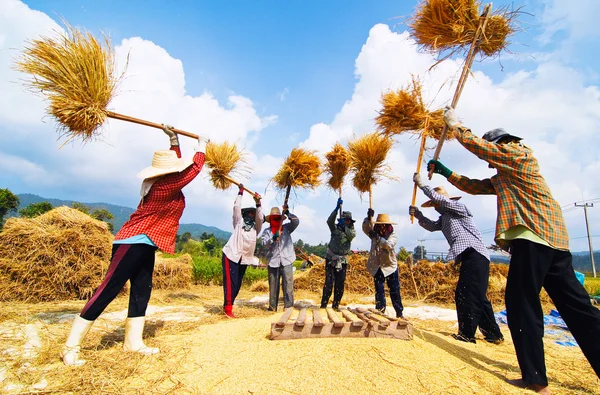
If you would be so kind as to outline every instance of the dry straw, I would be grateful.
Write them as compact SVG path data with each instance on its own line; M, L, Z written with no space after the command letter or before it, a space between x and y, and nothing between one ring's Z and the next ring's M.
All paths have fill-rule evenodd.
M325 169L325 173L329 175L328 184L333 190L337 191L341 189L345 177L349 171L350 161L350 157L348 152L340 143L336 143L331 151L328 152L325 156L326 160Z
M233 175L245 176L249 171L244 153L240 151L234 143L225 142L221 144L209 142L206 148L206 164L210 169L209 176L215 188L225 190L231 186L233 180L229 177Z
M384 177L392 178L390 169L386 162L386 158L393 145L393 141L388 137L379 133L376 132L364 135L348 143L348 150L350 158L350 171L354 174L353 181L354 186L360 193L370 192L371 186L375 184Z
M403 89L388 92L382 95L381 103L383 107L379 114L375 119L379 129L383 133L388 136L399 135L405 133L419 134L422 136L440 139L444 125L442 109L431 112L425 106L422 95L422 84L417 78L413 76L410 85ZM453 133L447 133L447 139L455 138ZM429 123L426 131L425 125L429 116Z
M78 299L88 298L100 283L108 267L111 254L111 244L113 237L109 231L106 223L96 220L77 210L66 207L58 207L40 216L31 219L23 218L9 218L0 234L0 300L5 301L23 300L33 302Z
M152 282L153 289L168 289L172 290L183 289L190 289L192 282L192 258L188 253L174 258L166 258L162 257L162 254L158 254L155 263Z
M446 52L448 57L456 53L467 53L477 31L480 20L480 2L476 0L424 0L417 7L415 14L408 22L409 29L412 37L427 51ZM506 7L495 11L489 18L485 31L477 50L480 55L489 57L497 55L508 46L508 37L516 31L515 24L519 10L509 11Z
M289 155L285 160L280 169L273 179L276 186L280 189L284 189L288 187L294 187L314 189L320 185L319 178L322 172L321 162L317 155L312 151L299 148L293 148Z
M67 135L69 140L79 137L84 141L97 137L98 129L105 121L108 115L107 106L115 94L116 87L122 78L114 73L114 54L109 39L105 36L99 41L88 32L79 30L65 23L65 32L59 32L56 38L46 37L29 41L16 65L19 71L31 74L34 77L25 84L49 99L49 106L47 112L58 120L59 124L58 128L62 135Z

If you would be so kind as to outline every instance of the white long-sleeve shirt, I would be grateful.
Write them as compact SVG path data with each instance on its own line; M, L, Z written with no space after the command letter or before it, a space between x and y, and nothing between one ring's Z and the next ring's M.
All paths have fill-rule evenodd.
M273 234L270 226L264 230L261 236L261 240L262 244L268 247L267 255L268 265L273 268L290 265L295 261L296 257L292 240L291 235L298 226L299 224L299 219L293 213L288 213L288 215L290 222L283 224L280 236L279 237L276 242L273 242Z
M235 262L239 262L244 265L259 265L258 258L254 256L257 239L258 234L261 230L263 222L262 206L257 207L255 218L255 223L254 228L249 231L243 230L244 224L241 207L242 195L237 195L233 209L233 231L227 243L222 250L229 260Z

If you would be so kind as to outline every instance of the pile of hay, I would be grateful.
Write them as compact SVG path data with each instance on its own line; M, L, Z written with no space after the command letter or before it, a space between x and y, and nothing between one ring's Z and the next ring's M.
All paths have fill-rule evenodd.
M89 298L102 280L108 267L111 254L113 237L106 223L95 219L77 210L62 206L35 218L9 218L0 234L0 301L26 301L33 302Z
M152 280L153 289L190 289L192 282L192 257L188 254L184 254L175 258L164 258L161 253L157 253Z
M299 148L293 148L289 155L285 160L277 174L272 178L278 188L283 189L290 187L308 188L313 189L319 186L320 182L319 178L322 173L322 166L319 157L312 151Z
M232 184L230 176L236 175L245 177L249 170L244 153L238 150L236 144L226 142L221 144L209 142L206 147L206 164L210 169L209 175L211 181L216 189L227 190Z
M411 35L425 50L439 52L447 51L449 56L458 52L467 53L477 31L480 21L480 7L481 3L477 0L423 0L419 5L414 15L408 23ZM505 7L494 12L489 18L481 41L478 47L478 53L484 56L493 56L498 54L508 46L507 38L516 31L515 22L519 11L510 11Z
M413 269L416 283L424 302L454 303L454 292L458 279L459 272L457 266L453 264L431 263L427 261L419 261ZM367 256L361 255L350 255L345 287L345 291L349 293L363 294L367 295L374 294L374 287L373 278L366 268ZM487 297L493 304L504 305L504 292L506 284L506 278L508 271L508 265L498 264L490 264L490 277ZM312 267L306 275L295 279L294 286L299 289L304 289L316 292L322 292L325 276L324 265L320 264ZM399 272L402 297L417 299L417 297L408 266L399 262Z

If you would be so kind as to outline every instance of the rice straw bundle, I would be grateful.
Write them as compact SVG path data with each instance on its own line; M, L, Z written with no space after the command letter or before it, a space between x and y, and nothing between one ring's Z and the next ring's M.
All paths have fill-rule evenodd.
M331 151L328 152L325 156L327 160L325 167L325 171L330 177L327 184L335 191L340 191L345 177L349 171L350 161L349 153L347 151L340 143L336 143Z
M396 91L391 91L382 95L381 100L383 107L376 119L379 128L386 136L398 135L407 132L437 139L441 136L444 125L442 109L431 112L426 108L422 96L422 85L420 81L413 76L412 81L409 87ZM429 116L429 123L427 128L424 127ZM453 133L449 138L454 138Z
M221 144L217 143L209 142L206 147L206 164L210 169L210 179L216 189L226 190L230 187L232 183L239 184L230 178L230 174L234 174L243 175L249 171L245 158L245 154L238 150L236 144L225 142Z
M317 155L312 151L299 148L293 148L289 155L285 160L280 169L273 179L277 187L281 189L292 187L308 188L313 189L319 186L320 182L319 178L322 172L321 162Z
M372 185L377 183L383 176L391 178L390 170L385 161L388 154L393 145L393 141L388 137L379 133L375 132L373 133L364 135L357 139L348 143L348 150L350 157L350 171L354 174L353 183L354 187L361 193L370 192Z
M456 53L466 54L477 32L481 17L479 10L481 3L477 0L424 0L418 6L415 14L408 23L411 35L426 51L447 52L449 57ZM505 8L496 11L489 17L489 21L477 50L479 54L486 56L493 56L498 54L508 46L507 38L515 32L515 20L519 11L509 11Z
M64 134L71 134L70 138L79 137L85 141L96 137L98 127L104 123L108 115L107 107L114 95L122 76L116 76L114 69L114 52L110 45L110 41L105 35L100 42L88 32L78 30L67 24L66 31L55 38L46 37L31 41L24 50L21 58L16 64L16 69L31 74L35 77L26 83L30 88L39 91L48 98L50 102L47 112L59 121L58 129Z

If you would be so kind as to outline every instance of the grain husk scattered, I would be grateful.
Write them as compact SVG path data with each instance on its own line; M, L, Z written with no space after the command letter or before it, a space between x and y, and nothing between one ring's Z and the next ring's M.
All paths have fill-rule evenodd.
M330 188L338 192L342 186L345 178L349 171L350 161L350 157L348 152L340 143L336 143L332 149L332 150L325 154L326 161L325 166L325 173L329 176L327 183Z
M276 186L280 189L284 189L290 186L293 188L303 188L314 189L320 185L320 177L322 173L322 166L321 161L314 151L307 150L300 148L293 148L289 155L285 160L280 169L273 179Z
M98 136L100 127L105 121L108 115L107 108L122 77L117 75L114 68L114 51L109 38L105 35L99 41L91 33L76 29L65 22L65 31L56 33L55 37L44 37L28 41L15 66L17 70L30 74L31 78L26 81L26 86L45 97L49 102L47 113L57 119L60 137L67 136L67 141L78 138L85 142Z
M243 152L239 150L236 144L227 142L221 143L217 143L209 142L206 147L206 165L210 168L209 176L212 183L216 189L225 190L229 188L232 184L230 178L242 177L246 177L250 169L247 164L246 156Z
M388 137L379 133L375 132L374 133L366 134L348 143L348 150L350 158L350 171L353 175L353 185L359 192L364 193L369 192L372 186L381 180L383 177L392 178L390 167L386 163L386 158L393 145L393 141Z

